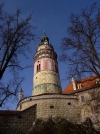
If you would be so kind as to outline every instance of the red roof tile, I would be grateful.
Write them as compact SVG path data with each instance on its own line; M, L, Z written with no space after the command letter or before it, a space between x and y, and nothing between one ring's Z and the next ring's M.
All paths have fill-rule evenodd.
M75 81L76 86L76 90L73 89L73 87L72 82L68 84L68 85L64 90L62 93L63 94L68 94L79 91L88 89L96 86L100 86L100 83L97 83L96 85L96 81L97 77L96 76L92 76L81 80L76 81L78 80ZM81 88L79 89L77 89L77 84L80 83L81 83Z

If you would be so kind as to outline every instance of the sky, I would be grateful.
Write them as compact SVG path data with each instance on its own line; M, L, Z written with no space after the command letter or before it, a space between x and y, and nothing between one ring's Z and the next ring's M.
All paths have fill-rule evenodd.
M4 2L5 6L4 5L4 9L8 12L14 13L19 7L23 12L23 17L33 12L32 18L33 22L33 26L36 27L33 32L36 36L34 41L30 43L31 50L32 52L31 53L27 53L29 58L28 60L20 60L23 64L32 65L34 64L33 55L35 54L37 45L44 34L44 30L46 30L46 34L49 38L49 42L53 45L54 49L58 55L58 58L60 54L60 50L59 48L62 42L62 39L67 36L67 29L70 24L69 19L70 14L72 13L79 14L82 8L86 8L85 7L90 5L94 2L98 2L97 3L100 8L100 0L0 0L0 3ZM25 96L30 96L32 95L33 83L33 69L35 68L29 68L20 73L25 77L25 81L22 83L22 87ZM58 61L59 66L59 70L62 88L63 89L63 91L70 81L71 80L66 80L66 74L68 70L67 66L63 63ZM10 109L15 109L16 107L17 102L10 105ZM9 74L6 78L6 80L9 79Z

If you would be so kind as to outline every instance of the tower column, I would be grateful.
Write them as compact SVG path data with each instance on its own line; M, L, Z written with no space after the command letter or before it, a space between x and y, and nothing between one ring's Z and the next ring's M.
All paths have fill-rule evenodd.
M47 36L46 38L46 35L44 35L41 40L41 44L38 45L36 53L34 56L34 79L33 77L34 84L33 91L33 95L48 94L60 94L62 91L60 81L59 73L58 68L57 55L55 51L54 50L53 46L49 44L49 40Z

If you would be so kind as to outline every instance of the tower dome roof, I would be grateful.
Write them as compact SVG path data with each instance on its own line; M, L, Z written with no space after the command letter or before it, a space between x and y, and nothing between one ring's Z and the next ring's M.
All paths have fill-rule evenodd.
M43 36L41 39L41 43L39 44L38 45L36 51L39 51L45 49L46 50L50 50L54 51L54 49L52 45L50 44L49 43L49 39L46 35L45 32Z
M49 39L46 35L46 33L41 39L41 43L48 42L49 45Z

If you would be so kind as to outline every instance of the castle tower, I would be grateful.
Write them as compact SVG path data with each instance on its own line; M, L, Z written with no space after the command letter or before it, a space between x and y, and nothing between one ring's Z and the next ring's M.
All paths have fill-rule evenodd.
M55 51L54 50L53 46L50 44L49 43L49 38L45 35L44 35L41 40L41 44L39 44L37 48L36 53L34 56L34 76L33 80L34 82L33 93L34 97L35 95L46 94L61 94L62 91L60 81L59 73L58 68L57 55Z

